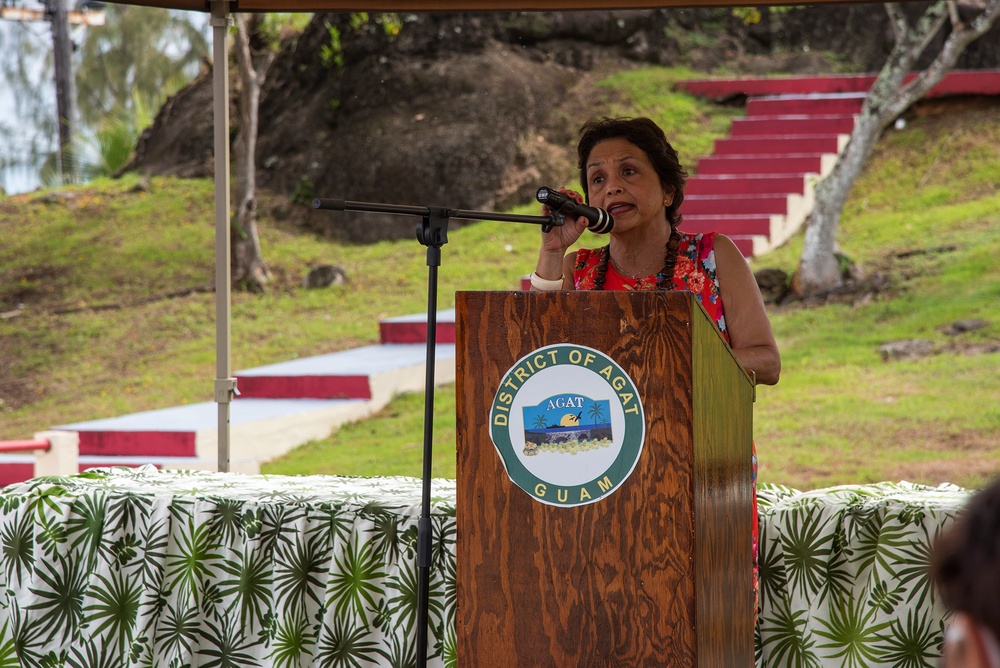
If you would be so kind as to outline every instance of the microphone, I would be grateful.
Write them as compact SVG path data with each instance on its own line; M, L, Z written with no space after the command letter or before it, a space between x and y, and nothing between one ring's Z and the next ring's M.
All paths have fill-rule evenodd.
M574 218L585 217L588 221L588 229L592 232L599 234L610 233L614 226L613 217L605 210L578 203L569 197L555 190L545 187L540 187L536 194L537 201L548 206L550 210L560 215Z

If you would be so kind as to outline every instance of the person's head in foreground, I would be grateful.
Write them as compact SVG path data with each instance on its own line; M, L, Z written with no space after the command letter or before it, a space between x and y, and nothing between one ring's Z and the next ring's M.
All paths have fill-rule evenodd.
M932 572L944 605L954 613L945 633L942 667L947 668L1000 668L1000 543L1000 478L974 495L958 520L944 535L935 547Z

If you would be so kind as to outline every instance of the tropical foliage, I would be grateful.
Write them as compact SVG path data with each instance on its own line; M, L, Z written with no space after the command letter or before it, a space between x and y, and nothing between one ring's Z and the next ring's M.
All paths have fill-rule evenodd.
M770 667L932 668L938 665L943 637L943 614L927 576L932 544L966 501L968 493L950 484L933 488L904 483L884 483L829 488L805 493L778 486L764 486L759 490L761 607L757 632L757 664Z
M422 487L412 478L362 478L247 476L186 471L169 473L146 467L138 470L110 469L67 478L39 478L0 492L0 579L6 595L0 598L0 666L120 667L124 665L186 667L408 666L415 664L417 611L416 532ZM429 600L429 645L433 665L453 665L455 649L454 481L436 480L432 513L434 547Z
M86 127L98 127L106 116L123 105L128 110L136 101L155 111L170 96L195 77L209 50L205 32L184 12L127 5L107 4L102 10L106 16L106 25L87 30L81 45L76 77L80 118Z
M417 582L415 537L422 489L419 479L315 476L248 476L202 472L165 472L147 466L139 469L105 469L65 478L39 478L0 491L0 654L0 666L119 667L123 665L185 667L412 666L416 662ZM758 665L770 667L920 668L937 665L943 633L942 613L926 575L931 543L966 501L968 492L947 484L933 489L902 482L801 492L769 485L759 491L761 524L761 609L756 636ZM437 479L432 490L433 543L428 612L430 665L456 664L455 482Z
M73 35L77 49L74 54L76 102L80 124L69 158L83 180L116 173L128 160L140 134L166 99L192 80L206 63L208 45L203 21L192 18L192 13L155 8L113 4L101 7L107 23L100 26L79 28ZM0 119L0 172L8 170L37 175L44 185L51 186L62 184L63 172L57 152L57 115L52 107L53 81L50 31L19 26L0 32L0 79L9 89L11 118Z

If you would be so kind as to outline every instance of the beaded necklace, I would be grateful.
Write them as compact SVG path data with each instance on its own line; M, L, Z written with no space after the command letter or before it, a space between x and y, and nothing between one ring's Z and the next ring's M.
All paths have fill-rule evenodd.
M676 262L681 235L675 227L671 226L671 233L666 248L662 271L656 274L657 282L657 289L666 290L672 290L673 273ZM594 290L602 290L606 279L606 274L610 259L610 244L601 249L601 254L596 270L594 281Z

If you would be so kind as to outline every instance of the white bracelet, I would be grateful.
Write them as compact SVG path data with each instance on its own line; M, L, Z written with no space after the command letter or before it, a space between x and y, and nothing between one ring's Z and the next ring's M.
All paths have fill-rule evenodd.
M538 276L534 273L530 273L530 284L537 290L544 291L550 291L562 289L564 279L562 276L558 279L545 279Z

